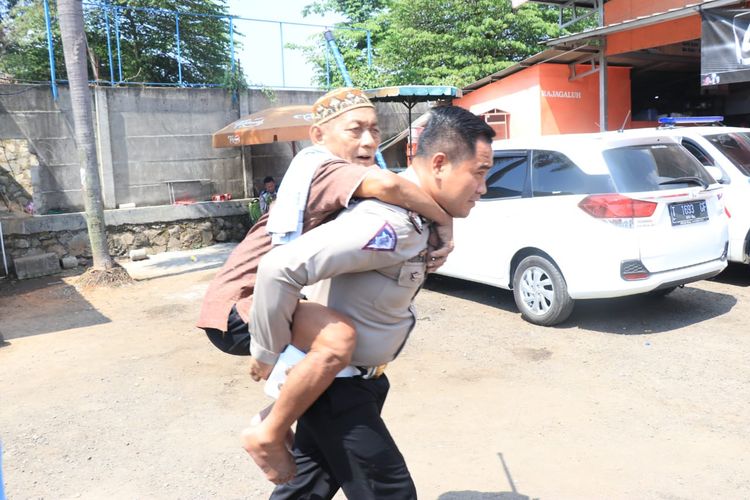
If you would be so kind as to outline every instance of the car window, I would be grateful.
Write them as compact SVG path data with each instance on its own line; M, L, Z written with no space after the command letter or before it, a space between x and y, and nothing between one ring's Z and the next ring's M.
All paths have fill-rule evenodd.
M702 165L707 166L713 166L716 164L711 157L696 144L691 141L687 139L683 139L682 144L694 157L700 161Z
M746 176L750 176L750 134L746 133L724 133L720 134L705 136L710 142L734 163L737 168Z
M540 151L533 151L532 166L532 188L533 196L544 196L578 194L606 193L613 191L613 186L609 175L589 175L584 172L564 154L553 151Z
M522 196L526 179L528 163L528 157L526 153L506 156L500 156L495 158L493 166L486 177L487 191L482 197L482 199L493 199L514 197L518 197Z
M681 178L694 178L711 185L714 181L700 163L679 144L654 144L624 147L607 150L603 153L618 192L622 193L673 189L677 187L694 187L695 183L688 180L682 184L673 182Z

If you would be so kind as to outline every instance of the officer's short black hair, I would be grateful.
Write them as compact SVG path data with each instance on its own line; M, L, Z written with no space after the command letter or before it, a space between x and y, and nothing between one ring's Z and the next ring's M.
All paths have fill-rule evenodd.
M263 184L265 184L269 182L275 182L274 178L272 176L268 176L263 179Z
M416 157L428 157L440 152L445 153L449 161L458 162L476 154L476 145L479 140L491 143L495 132L484 120L465 109L457 106L439 106L430 111L427 124L419 136Z

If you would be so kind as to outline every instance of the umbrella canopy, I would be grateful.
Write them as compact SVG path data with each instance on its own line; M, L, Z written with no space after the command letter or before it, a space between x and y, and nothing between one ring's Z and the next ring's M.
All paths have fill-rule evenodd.
M462 97L462 91L456 87L448 86L412 85L406 85L402 86L395 86L370 89L363 91L371 101L396 102L400 102L406 106L408 110L408 121L409 125L408 132L408 144L412 145L412 108L421 102L441 100L449 100ZM411 145L407 156L410 162L412 158Z
M449 99L462 97L462 91L456 87L448 86L412 85L406 85L402 86L395 86L370 89L364 91L368 98L374 101L395 101L405 103L407 106L412 103L431 101L442 99Z
M213 147L218 148L230 147L309 139L309 129L313 121L311 105L291 105L263 110L243 117L214 133L212 137Z

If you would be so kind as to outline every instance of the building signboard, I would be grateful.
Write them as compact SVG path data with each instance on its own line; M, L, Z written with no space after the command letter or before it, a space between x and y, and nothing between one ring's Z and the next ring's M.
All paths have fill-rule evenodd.
M544 88L541 92L542 97L549 98L579 99L583 98L582 97L582 92L578 91L551 90L544 90Z

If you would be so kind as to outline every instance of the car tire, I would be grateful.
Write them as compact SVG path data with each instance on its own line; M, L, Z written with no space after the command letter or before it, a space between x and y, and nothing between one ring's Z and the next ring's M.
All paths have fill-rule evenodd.
M513 278L513 293L516 304L521 313L523 318L531 323L543 326L550 326L558 324L566 320L572 313L575 303L568 294L565 279L557 267L544 257L536 255L532 255L523 259L515 270Z

